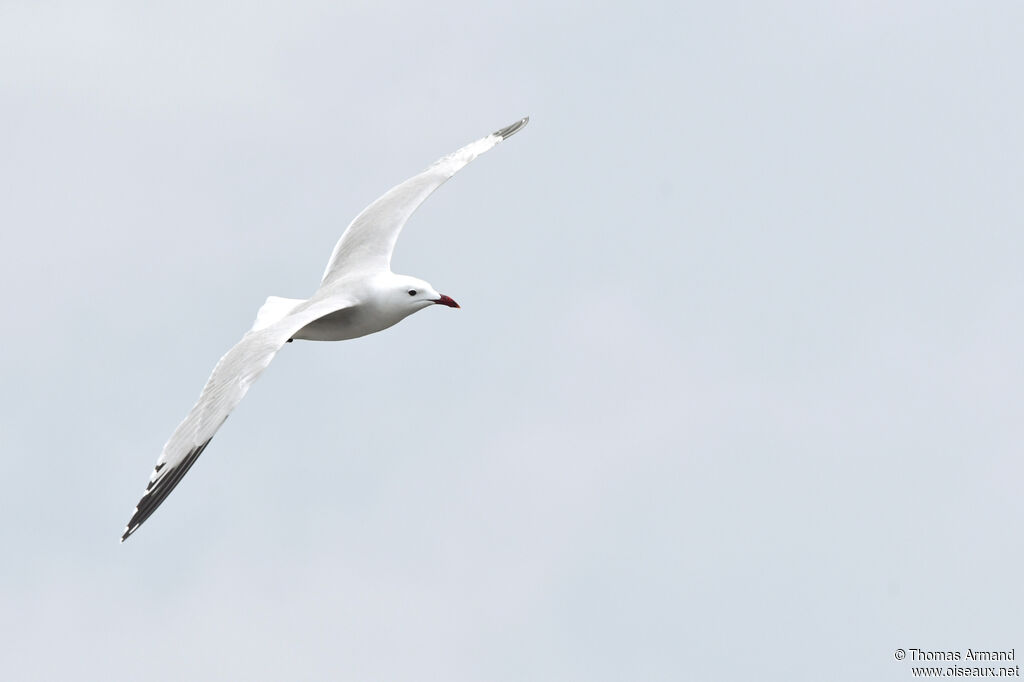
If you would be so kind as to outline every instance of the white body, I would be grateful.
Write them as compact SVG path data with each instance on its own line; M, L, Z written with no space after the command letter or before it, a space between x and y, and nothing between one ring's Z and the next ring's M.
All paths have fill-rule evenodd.
M317 318L304 326L292 335L293 340L337 341L352 339L378 332L395 325L409 315L431 305L441 296L427 282L389 272L369 276L359 275L344 279L326 288L322 296L319 291L308 303L314 305L319 297L326 301L352 302ZM406 300L402 298L410 290L417 290L417 295Z

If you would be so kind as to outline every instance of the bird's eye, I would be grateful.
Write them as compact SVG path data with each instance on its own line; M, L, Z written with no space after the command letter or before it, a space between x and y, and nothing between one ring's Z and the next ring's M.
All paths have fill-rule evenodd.
M410 289L407 293L411 296L415 296L417 295L417 291L414 289Z

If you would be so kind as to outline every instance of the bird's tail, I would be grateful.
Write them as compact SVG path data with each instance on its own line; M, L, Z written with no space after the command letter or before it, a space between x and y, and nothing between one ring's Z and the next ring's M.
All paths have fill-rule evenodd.
M257 312L257 316L251 331L255 331L266 328L282 319L296 308L300 304L305 302L305 299L295 299L272 296L270 296Z

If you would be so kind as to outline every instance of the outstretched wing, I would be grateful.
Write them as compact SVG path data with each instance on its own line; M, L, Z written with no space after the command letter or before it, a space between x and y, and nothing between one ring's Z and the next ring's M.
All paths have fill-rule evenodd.
M193 408L173 433L159 457L149 482L121 538L122 542L135 532L161 504L189 470L231 412L246 394L250 386L268 365L283 345L303 327L322 316L350 306L350 302L334 299L320 301L304 306L277 322L264 328L249 332L219 360Z
M394 187L363 210L350 224L336 245L324 274L321 287L343 275L358 272L377 272L390 270L391 255L400 232L410 216L429 195L457 172L473 160L522 128L529 121L527 117L470 144L440 159L419 174Z

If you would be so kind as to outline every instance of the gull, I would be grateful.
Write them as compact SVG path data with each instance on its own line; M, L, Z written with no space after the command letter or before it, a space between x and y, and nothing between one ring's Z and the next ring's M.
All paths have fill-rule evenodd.
M397 185L366 207L349 225L334 248L318 289L309 299L293 299L270 296L261 308L251 329L218 361L197 401L164 446L144 492L120 540L129 538L159 507L207 447L217 431L284 344L295 340L339 341L360 337L387 329L417 311L435 305L460 308L451 297L438 293L432 285L421 279L391 272L390 262L397 238L410 216L430 194L470 162L520 130L530 119L526 117L443 157L418 174Z

